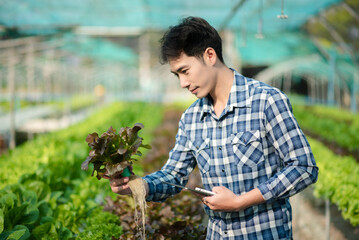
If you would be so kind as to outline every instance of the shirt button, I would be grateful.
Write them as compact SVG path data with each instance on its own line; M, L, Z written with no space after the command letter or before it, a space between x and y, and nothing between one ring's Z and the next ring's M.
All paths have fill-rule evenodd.
M219 122L218 121L217 126L218 128L222 128L222 124Z
M227 234L229 232L225 231L224 230L224 234Z
M222 150L222 147L217 148L220 150Z
M222 172L225 172L225 169L222 169Z

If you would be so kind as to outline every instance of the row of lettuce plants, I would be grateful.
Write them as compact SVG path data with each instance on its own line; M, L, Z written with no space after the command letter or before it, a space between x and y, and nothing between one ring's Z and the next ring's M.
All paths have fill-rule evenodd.
M359 153L359 115L343 110L317 105L319 106L312 106L294 105L293 108L294 113L299 123L302 128L317 136L318 136L327 141L335 143L341 147L345 148L352 152Z
M359 116L348 111L341 109L319 105L310 106L298 105L294 105L293 110L301 128L305 131L312 134L322 141L308 137L319 168L319 176L318 181L315 185L315 196L328 199L333 203L337 205L341 211L343 218L349 220L353 226L359 225L359 165L354 156L354 154L358 154L359 148ZM349 150L353 155L345 156L336 155L327 145L329 143L334 143L343 148Z
M336 204L341 211L343 218L349 220L352 225L355 226L359 225L359 165L353 157L349 156L340 156L335 154L322 143L311 138L308 138L319 169L319 175L317 183L314 185L315 189L315 196L326 199L329 199L332 203Z
M121 236L122 230L117 216L102 210L101 204L106 196L116 197L111 192L107 181L103 180L99 181L95 178L90 176L91 169L87 172L81 171L81 164L88 154L89 149L85 141L86 136L93 132L105 132L110 125L116 128L131 126L137 122L143 123L145 127L141 135L148 144L152 138L151 132L161 121L163 108L158 105L145 103L122 103L112 105L103 109L85 121L62 131L38 137L0 158L0 163L5 171L1 171L0 204L0 239L109 239ZM140 176L142 169L138 165L134 165L136 173Z
M77 94L67 98L64 101L63 97L61 100L43 101L31 101L24 99L16 99L15 102L15 107L14 105L16 111L27 108L37 106L51 106L60 112L64 112L68 111L73 112L83 109L88 108L98 103L99 105L101 102L101 98L96 97L92 94ZM8 114L10 111L10 103L8 100L4 101L5 100L0 100L0 116L4 114Z

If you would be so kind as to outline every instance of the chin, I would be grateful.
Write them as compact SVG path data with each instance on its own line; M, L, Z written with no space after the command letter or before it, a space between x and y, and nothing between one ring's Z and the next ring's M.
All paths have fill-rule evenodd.
M198 95L194 95L199 99L206 97L208 95L204 95L196 94Z

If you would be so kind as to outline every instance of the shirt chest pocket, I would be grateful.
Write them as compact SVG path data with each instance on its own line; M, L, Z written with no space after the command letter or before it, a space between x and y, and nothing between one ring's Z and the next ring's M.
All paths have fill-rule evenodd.
M252 168L256 166L260 162L264 159L261 138L259 129L254 131L249 131L237 133L232 135L231 140L232 147L233 151L233 155L235 164L240 167L244 165Z
M200 172L202 172L203 173L208 171L209 169L209 163L211 156L210 139L208 138L206 139L197 139L192 142L191 141L190 147L194 156L195 156Z

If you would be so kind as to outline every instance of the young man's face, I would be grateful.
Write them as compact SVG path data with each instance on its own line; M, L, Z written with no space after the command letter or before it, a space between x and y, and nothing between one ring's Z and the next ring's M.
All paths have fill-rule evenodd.
M180 82L182 88L186 88L193 94L198 98L202 98L207 96L212 90L214 86L215 82L215 77L212 73L211 69L210 64L207 63L206 59L201 59L192 56L188 56L184 53L182 53L179 58L169 61L170 68L171 72L179 78Z

